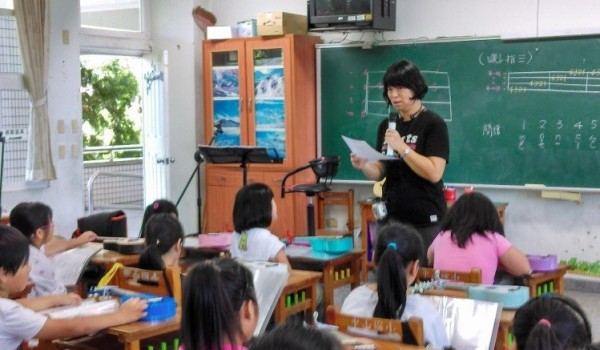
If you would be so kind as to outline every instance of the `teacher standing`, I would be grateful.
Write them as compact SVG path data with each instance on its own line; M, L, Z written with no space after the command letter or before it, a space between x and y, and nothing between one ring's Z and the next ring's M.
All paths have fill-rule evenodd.
M413 225L420 233L427 249L439 231L440 223L447 209L443 188L443 174L449 158L449 140L447 127L443 119L424 105L422 100L428 91L428 87L417 66L405 59L390 65L383 78L383 95L388 105L394 108L395 112L390 114L390 118L398 117L395 129L389 127L391 119L385 119L380 123L377 134L376 148L385 154L389 146L394 152L389 161L369 161L352 153L351 162L355 168L360 169L367 178L377 181L385 178L382 199L387 209L387 217L383 220L394 219Z

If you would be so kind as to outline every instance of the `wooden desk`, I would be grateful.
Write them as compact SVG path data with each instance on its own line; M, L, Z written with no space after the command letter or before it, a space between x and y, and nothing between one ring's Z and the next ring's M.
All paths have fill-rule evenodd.
M127 266L135 265L139 262L140 254L127 255L114 251L104 249L100 249L90 260L90 264L100 265L104 267L106 272L116 263L120 263Z
M557 269L552 271L538 272L531 274L528 283L530 291L530 298L549 292L562 295L564 294L564 276L569 268L568 265L559 265Z
M361 249L354 249L346 253L338 255L311 252L310 254L302 255L287 255L290 263L294 269L302 270L323 271L322 281L324 288L324 306L334 305L334 290L339 287L350 284L352 289L360 286L360 261L365 257L365 250Z
M506 350L509 346L509 337L511 329L512 322L515 316L516 310L511 310L503 309L501 316L498 332L495 345L495 350Z
M145 339L174 332L179 331L181 320L181 311L178 309L176 316L172 319L160 322L136 322L119 326L111 327L106 330L107 334L115 335L121 343L123 343L125 350L140 350L140 342Z
M291 270L288 280L277 303L274 313L275 322L279 324L284 322L288 316L295 314L302 311L308 311L307 316L311 318L308 322L312 323L312 315L316 308L316 287L323 274L319 272L296 270ZM288 295L291 300L287 302ZM304 294L304 298L300 297Z
M369 338L357 337L356 339L362 343L366 345L370 344L374 345L376 350L423 350L427 347L422 347L415 345L402 344L398 342L395 342L387 340L375 339ZM355 349L353 345L345 345L344 348L346 350L351 350Z

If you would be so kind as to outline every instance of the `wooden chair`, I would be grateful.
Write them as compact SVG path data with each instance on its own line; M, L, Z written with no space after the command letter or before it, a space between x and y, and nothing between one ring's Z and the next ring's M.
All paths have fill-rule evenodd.
M401 339L410 338L406 336L405 331L410 331L415 341L417 346L424 346L425 344L422 318L411 317L408 321L402 322L400 320L377 318L357 317L349 315L341 314L337 308L332 305L328 305L326 312L326 319L327 323L338 327L339 331L347 334L347 328L350 327L369 329L385 334L392 334L400 336Z
M420 268L418 274L416 282L423 282L433 280L437 270L439 273L439 278L448 281L475 284L481 284L482 279L481 274L481 270L478 268L472 268L470 272L466 272L447 270L442 270L430 268ZM444 289L427 289L421 294L430 295L447 296L461 298L468 298L468 289L462 289L446 288Z
M142 293L149 293L161 296L172 296L175 300L180 309L182 304L181 270L179 266L175 266L167 267L164 271L160 270L146 270L129 266L121 266L113 277L112 284L124 289ZM103 348L122 348L115 336L109 335L101 332L91 336L85 336L72 339L56 340L52 343L56 349L85 350Z
M439 278L450 281L459 282L481 284L482 280L481 271L479 268L473 268L468 272L457 271L447 270L441 270L432 268L424 267L419 268L417 280L421 281L425 281L433 279L436 271L439 271Z
M317 205L317 229L328 233L325 221L325 207L330 205L341 206L345 206L347 210L347 221L342 233L354 234L354 189L350 189L345 192L323 192L318 196Z
M156 270L146 270L129 266L122 266L117 272L114 278L114 284L121 288L137 292L149 293L161 296L172 296L177 303L178 307L181 307L182 295L181 267L177 266L167 267L164 271Z

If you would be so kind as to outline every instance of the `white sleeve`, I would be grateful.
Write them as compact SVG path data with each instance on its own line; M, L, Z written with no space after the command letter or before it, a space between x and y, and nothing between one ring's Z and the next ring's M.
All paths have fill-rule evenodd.
M272 234L270 234L268 245L268 249L269 259L273 259L278 254L280 250L284 248L284 243L276 236Z
M0 299L0 343L2 349L9 348L3 346L15 342L19 343L25 340L33 339L40 331L43 327L47 319L45 315L40 314L33 311L12 300L6 299Z

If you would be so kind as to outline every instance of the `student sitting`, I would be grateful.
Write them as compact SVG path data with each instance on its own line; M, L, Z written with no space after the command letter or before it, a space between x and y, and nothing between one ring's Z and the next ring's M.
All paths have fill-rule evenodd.
M569 297L549 294L545 294L528 301L517 310L514 317L511 331L515 337L518 350L541 350L546 349L559 350L591 348L592 336L590 325L585 313L577 302Z
M409 287L416 278L423 252L422 240L419 234L413 227L393 221L390 221L378 230L374 260L377 267L377 283L361 286L351 291L342 305L341 313L355 316L407 320L411 317L417 317L423 319L425 342L435 347L443 347L450 346L441 316L433 304L424 297L417 294L409 294Z
M529 262L525 255L511 244L505 237L503 228L494 205L488 197L478 191L461 195L448 212L441 225L441 231L428 249L428 260L434 269L461 271L469 271L476 266L482 273L482 284L493 284L497 268L500 267L513 276L522 276L530 273L530 267Z
M258 305L251 272L240 263L229 258L219 258L213 260L200 263L191 268L186 277L184 285L183 307L181 322L181 332L184 349L189 350L243 350L247 348L243 345L252 337L258 322Z
M163 213L167 213L172 215L176 219L178 219L178 211L176 205L170 201L165 199L158 199L149 204L145 209L144 214L142 220L140 232L140 238L145 238L145 230L146 224L151 217L156 214Z
M287 322L272 329L252 341L248 350L278 350L282 349L289 350L342 350L343 348L339 341L331 334L319 329L312 327L306 327L300 324Z
M152 216L148 221L145 227L145 239L146 247L140 257L138 264L139 268L150 270L162 270L169 266L178 266L181 253L184 235L182 226L178 220L169 213L160 213Z
M66 294L16 300L7 299L9 295L22 291L28 283L30 267L28 263L29 253L29 244L25 237L16 229L5 225L0 225L0 349L14 350L18 348L22 342L33 338L42 339L55 339L78 336L99 331L106 328L135 321L145 316L146 302L137 298L133 298L122 304L117 312L98 316L86 316L69 319L51 319L44 315L36 312L53 307L68 305L75 305L81 302L81 298L74 294Z
M291 268L289 261L284 250L284 245L279 238L272 234L268 229L271 224L277 217L277 208L272 190L267 185L260 183L252 183L241 188L236 195L233 211L233 219L235 231L232 238L231 249L231 255L235 258L244 258L250 260L256 260L271 261L286 264L290 270Z
M31 273L29 274L34 286L29 296L40 296L54 294L64 294L67 288L61 283L56 280L55 273L55 267L49 256L66 249L75 247L94 240L97 236L89 230L77 238L65 241L61 240L53 240L54 232L54 225L52 221L52 211L50 207L40 202L23 202L14 207L11 211L9 217L11 226L16 228L28 239L30 246L29 263L31 267Z

